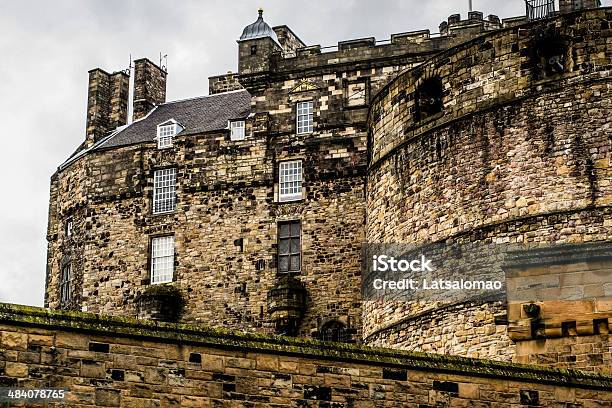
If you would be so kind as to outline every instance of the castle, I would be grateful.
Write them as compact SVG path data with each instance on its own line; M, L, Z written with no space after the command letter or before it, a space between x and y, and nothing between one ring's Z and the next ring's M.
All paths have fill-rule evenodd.
M89 71L86 139L51 178L45 308L170 320L217 327L492 359L601 370L611 365L609 322L611 315L610 253L604 244L612 239L612 180L610 135L612 47L611 39L612 9L598 7L598 1L561 1L561 13L507 19L472 11L464 21L457 13L441 24L437 36L427 30L394 34L387 41L365 38L339 42L333 50L306 44L287 26L269 27L260 11L256 21L246 27L238 40L238 71L209 78L209 96L166 102L166 70L147 59L134 60L132 120L128 125L130 72ZM541 304L536 312L496 299L424 308L362 301L361 251L363 242L423 244L446 241L583 244L598 253L596 265L568 246L517 258L516 277L541 276L566 282L569 275L577 280L563 288L579 291L564 304Z

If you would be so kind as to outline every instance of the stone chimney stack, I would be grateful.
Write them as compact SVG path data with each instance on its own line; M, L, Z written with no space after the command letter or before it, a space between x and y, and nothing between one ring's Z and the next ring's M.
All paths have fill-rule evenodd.
M144 58L134 61L135 67L133 105L133 120L137 120L147 115L155 106L165 102L166 98L166 82L167 72L149 60Z
M111 75L110 115L110 131L120 126L122 126L128 123L129 97L129 75L124 72L117 72Z
M598 8L601 4L600 0L559 0L560 13L567 13L578 10L592 8Z
M118 72L110 74L99 68L89 71L88 99L86 133L86 144L90 146L101 139L110 131L127 123L129 86L129 75L124 72Z

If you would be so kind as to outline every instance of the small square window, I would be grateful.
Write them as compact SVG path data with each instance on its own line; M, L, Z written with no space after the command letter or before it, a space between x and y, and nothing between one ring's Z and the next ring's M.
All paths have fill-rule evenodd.
M230 121L230 140L235 141L244 140L245 138L245 121L243 120L238 120L234 121Z
M176 210L176 168L170 168L168 169L156 170L154 173L153 209L154 214L169 212Z
M257 53L257 45L251 45L250 50L250 55L256 55Z
M301 272L301 229L300 220L284 222L278 223L278 272L282 273Z
M309 133L313 132L313 101L307 101L303 102L298 102L296 105L296 126L297 134Z
M162 237L156 237L151 240L151 284L156 284L172 282L174 273L174 236L166 236Z
M279 201L282 202L293 201L302 199L302 161L300 160L281 162L279 165Z

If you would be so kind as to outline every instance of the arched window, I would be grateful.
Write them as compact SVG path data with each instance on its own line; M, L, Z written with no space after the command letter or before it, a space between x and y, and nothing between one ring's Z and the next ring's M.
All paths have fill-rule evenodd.
M344 324L338 321L334 320L326 323L321 329L320 335L320 339L324 341L337 342L346 342L350 341L350 337Z
M441 79L436 77L425 80L417 89L415 99L415 120L420 121L441 112L443 108L443 87Z

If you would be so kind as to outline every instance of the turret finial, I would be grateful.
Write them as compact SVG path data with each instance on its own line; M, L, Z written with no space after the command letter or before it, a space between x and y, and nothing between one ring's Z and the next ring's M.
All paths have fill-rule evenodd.
M258 10L259 17L262 18L263 12L263 8L260 7Z

